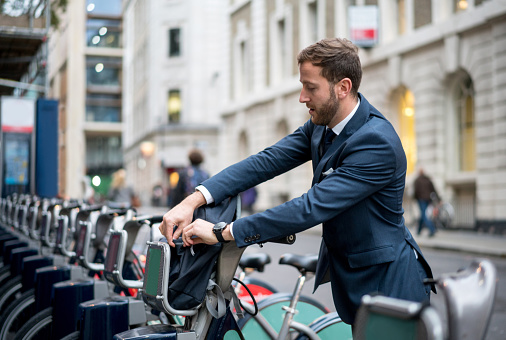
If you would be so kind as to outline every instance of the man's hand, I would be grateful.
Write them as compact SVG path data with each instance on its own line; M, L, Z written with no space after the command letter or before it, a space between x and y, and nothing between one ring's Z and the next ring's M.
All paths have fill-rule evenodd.
M214 223L209 222L201 219L197 219L192 223L185 227L182 234L183 240L185 246L190 246L194 244L204 243L212 245L218 243L216 236L213 231ZM223 238L227 241L234 240L230 231L230 223L225 228L222 233Z
M194 210L206 203L204 196L198 190L185 199L164 215L163 220L159 227L160 232L166 237L170 246L175 246L173 239L177 239L182 234L183 228L189 225L192 221ZM178 227L173 233L174 226Z
M197 219L192 223L185 227L182 234L183 241L185 246L190 246L194 244L204 243L207 244L216 244L218 241L213 231L214 224L201 219Z

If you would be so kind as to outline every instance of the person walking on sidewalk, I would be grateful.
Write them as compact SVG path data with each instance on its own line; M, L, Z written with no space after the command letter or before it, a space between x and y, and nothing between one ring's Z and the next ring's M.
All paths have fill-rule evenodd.
M201 151L197 149L192 149L188 155L188 160L190 161L190 165L182 169L178 173L178 181L176 186L170 193L170 206L172 207L177 205L185 198L195 191L195 188L204 181L209 178L209 173L200 166L204 162L204 157Z
M418 230L417 234L420 235L423 228L425 225L429 230L429 237L433 237L436 231L434 224L431 219L427 218L426 211L431 201L431 194L437 195L435 188L432 181L424 172L423 168L420 168L418 176L414 183L414 196L418 203L420 210L420 216L419 221Z

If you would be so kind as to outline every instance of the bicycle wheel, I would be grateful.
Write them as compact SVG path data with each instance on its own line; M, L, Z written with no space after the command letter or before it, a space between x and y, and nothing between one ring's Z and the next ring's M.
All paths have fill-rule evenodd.
M7 307L0 320L0 339L5 340L13 339L16 333L33 315L35 309L34 306L35 302L34 289L30 289L21 295L22 296Z
M452 205L448 203L443 203L439 209L439 213L438 218L440 223L443 227L444 228L449 228L453 220L454 214L454 210Z
M20 292L22 288L21 276L16 276L5 283L5 285L1 287L2 291L0 295L0 315L2 315L7 307L21 295Z
M253 295L254 298L257 303L267 297L277 292L275 288L264 282L260 280L252 278L247 278L242 282L246 285ZM237 295L241 301L247 302L253 304L252 298L246 290L241 285L239 292Z
M281 307L289 306L292 296L291 294L277 293L266 298L258 303L259 312L276 332L280 331L285 315L285 311ZM308 325L317 318L327 313L326 308L317 301L307 296L301 296L296 308L298 313L294 315L294 321ZM270 340L271 338L254 316L247 314L244 318L239 320L238 324L243 334L246 339Z
M336 312L332 312L321 317L317 319L312 323L309 326L318 336L321 340L352 340L352 333L351 326L343 322L339 316ZM300 334L296 340L308 340L309 338L304 334Z
M45 309L38 313L29 320L16 334L14 340L44 340L51 339L52 335L52 326L53 322L52 311L52 307L48 307L50 308Z
M80 331L75 331L60 339L61 340L79 340L80 336Z

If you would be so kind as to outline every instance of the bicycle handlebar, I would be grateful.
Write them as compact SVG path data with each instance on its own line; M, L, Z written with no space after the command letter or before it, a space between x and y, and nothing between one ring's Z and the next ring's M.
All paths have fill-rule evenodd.
M154 224L161 223L163 220L163 215L156 215L154 216L150 215L148 216L141 216L136 219L138 223L143 224L145 224L151 227Z

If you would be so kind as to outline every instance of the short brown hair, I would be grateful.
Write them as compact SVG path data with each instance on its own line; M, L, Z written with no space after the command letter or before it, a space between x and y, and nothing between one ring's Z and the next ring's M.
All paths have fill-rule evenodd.
M192 149L189 154L189 158L191 165L197 166L203 162L204 158L201 152L197 149Z
M338 38L327 38L307 47L300 52L297 57L298 64L300 65L304 62L309 61L312 65L322 67L321 75L331 83L335 84L344 78L349 78L352 83L351 92L356 98L362 77L362 70L360 60L358 54L358 48L350 40Z

